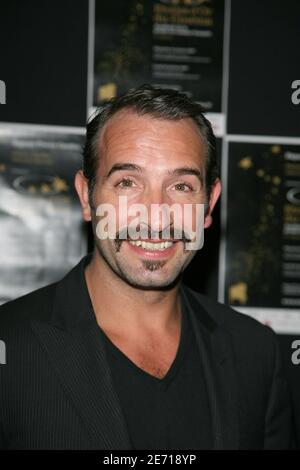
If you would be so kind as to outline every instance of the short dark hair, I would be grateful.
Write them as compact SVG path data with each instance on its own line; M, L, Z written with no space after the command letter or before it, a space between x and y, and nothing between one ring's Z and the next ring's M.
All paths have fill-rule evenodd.
M200 104L192 100L185 94L172 89L168 89L152 86L146 84L134 89L131 89L126 93L118 97L113 98L98 107L87 124L86 140L83 151L83 171L84 175L88 180L90 197L92 193L95 183L99 157L98 147L100 132L106 122L119 111L125 109L130 109L134 111L139 115L149 115L155 118L170 120L178 120L186 118L191 118L196 123L203 138L207 149L206 160L206 173L205 180L207 197L209 198L212 187L215 181L219 176L219 170L217 162L216 141L210 122L204 116L204 110Z

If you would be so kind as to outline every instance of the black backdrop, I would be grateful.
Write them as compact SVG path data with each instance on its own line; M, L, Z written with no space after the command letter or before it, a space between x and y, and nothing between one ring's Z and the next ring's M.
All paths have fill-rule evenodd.
M44 124L70 126L84 126L86 120L87 96L88 18L88 0L24 0L1 0L0 46L1 50L0 79L5 81L7 88L7 104L0 107L0 121L4 122ZM290 99L290 85L293 80L300 78L300 59L299 36L300 2L296 0L279 1L259 0L244 1L232 0L231 5L229 94L228 103L228 133L235 134L286 136L299 136L300 125L300 106L294 106ZM217 296L218 244L220 232L219 216L220 210L218 206L215 217L215 223L207 238L205 251L195 258L186 275L186 282L196 289L203 290L213 296ZM300 337L280 334L279 338L293 396L296 427L300 438L300 367L291 363L292 341Z

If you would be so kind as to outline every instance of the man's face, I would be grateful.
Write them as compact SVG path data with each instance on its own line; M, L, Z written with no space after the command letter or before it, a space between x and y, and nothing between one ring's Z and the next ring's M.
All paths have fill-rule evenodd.
M118 216L116 229L118 235L136 216L120 213L120 196L126 197L128 211L133 204L142 204L147 210L150 217L152 204L166 204L170 207L175 204L184 211L183 206L188 203L192 209L190 222L194 230L196 221L196 204L206 204L205 177L205 167L206 149L195 123L190 118L176 121L157 119L150 116L140 116L129 110L122 110L110 119L101 132L98 150L100 157L96 178L96 183L92 198L94 210L90 212L95 235L95 241L98 253L114 273L125 282L136 287L154 289L170 286L177 279L194 256L195 251L185 250L185 240L176 238L174 231L182 229L182 219L173 217L169 218L161 214L148 219L140 219L139 227L149 230L146 242L152 245L141 243L142 237L137 240L130 239L99 239L96 235L96 226L100 219L96 215L96 207L107 203L113 206ZM161 232L170 228L170 235L166 238ZM159 240L152 238L150 230L158 236ZM175 226L181 221L181 227ZM163 240L168 243L160 245Z

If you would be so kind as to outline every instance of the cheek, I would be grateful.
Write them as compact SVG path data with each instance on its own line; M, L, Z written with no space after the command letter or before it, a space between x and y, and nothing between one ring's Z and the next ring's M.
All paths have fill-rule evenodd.
M202 229L204 225L205 213L205 205L202 203L197 203L195 204L185 204L183 208L183 215L182 220L183 226L186 232L197 232Z

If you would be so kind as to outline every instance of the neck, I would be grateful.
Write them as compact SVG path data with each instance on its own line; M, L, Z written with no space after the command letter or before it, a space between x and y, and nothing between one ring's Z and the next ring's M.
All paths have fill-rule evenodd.
M127 336L134 336L149 332L159 335L165 331L177 329L180 322L181 314L179 293L178 291L179 287L178 283L169 289L163 290L145 290L131 286L114 273L95 250L91 261L86 268L85 273L86 282L91 300L98 324L105 331L110 331L119 332L126 331Z

